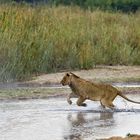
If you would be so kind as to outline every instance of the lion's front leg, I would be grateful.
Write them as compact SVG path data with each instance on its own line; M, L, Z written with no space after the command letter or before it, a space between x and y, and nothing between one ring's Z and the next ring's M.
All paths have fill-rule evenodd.
M77 104L78 106L82 106L86 107L88 105L86 103L82 103L86 100L85 98L80 96L77 101Z
M76 96L73 92L71 93L67 96L67 101L71 106L72 103L71 98Z

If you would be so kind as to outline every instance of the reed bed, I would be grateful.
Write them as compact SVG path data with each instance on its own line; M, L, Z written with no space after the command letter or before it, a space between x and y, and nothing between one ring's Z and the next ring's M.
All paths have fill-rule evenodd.
M133 14L116 13L98 10L93 11L87 10L83 10L78 7L72 6L74 7L57 6L59 7L51 6L53 7L45 6L30 6L25 4L23 5L13 4L15 5L5 4L0 5L0 81L5 80L21 80L30 78L32 75L37 74L53 72L70 69L88 69L92 68L96 65L104 64L107 65L140 65L140 12Z

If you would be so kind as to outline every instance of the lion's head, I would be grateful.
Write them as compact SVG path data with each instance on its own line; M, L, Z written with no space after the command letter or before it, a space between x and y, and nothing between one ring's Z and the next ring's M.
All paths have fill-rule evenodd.
M64 87L66 85L70 85L71 79L71 74L70 73L66 73L62 80L61 79L61 83Z

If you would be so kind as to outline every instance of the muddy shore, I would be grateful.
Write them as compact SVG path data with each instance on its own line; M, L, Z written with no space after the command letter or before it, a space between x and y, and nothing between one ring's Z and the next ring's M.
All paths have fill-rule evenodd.
M45 74L31 78L33 79L29 81L18 82L6 83L0 83L0 100L11 99L22 99L20 100L29 99L35 99L42 98L42 99L50 97L65 96L72 91L70 89L66 87L61 87L60 82L62 78L66 72L70 72L68 71L70 70L62 72L49 74ZM120 85L131 84L140 85L140 66L99 66L93 69L89 70L72 71L72 72L85 79L89 80L93 82L97 82L108 83L113 85L117 85L117 88L125 93L140 93L140 87L134 87L132 88L127 86L127 87L120 86ZM116 84L119 83L119 85Z
M70 72L68 71L70 70L62 72L49 74L45 74L31 78L33 79L29 81L18 82L6 83L0 83L0 100L11 99L22 99L20 100L27 99L36 99L40 98L44 99L44 98L60 96L65 96L69 93L71 92L69 88L60 86L60 82L62 78L66 72ZM85 79L89 80L93 82L98 82L107 83L115 85L120 84L116 87L118 88L125 93L140 93L140 87L131 88L131 87L122 87L119 85L132 84L140 85L140 66L99 66L93 69L89 70L72 71L72 72Z

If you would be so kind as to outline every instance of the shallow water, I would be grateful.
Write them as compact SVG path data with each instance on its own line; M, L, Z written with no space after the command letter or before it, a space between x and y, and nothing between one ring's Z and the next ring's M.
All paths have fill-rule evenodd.
M117 97L114 103L116 106L116 110L112 111L108 109L104 111L100 106L99 102L86 101L88 105L87 107L79 107L75 105L76 99L72 99L74 104L70 105L66 102L66 98L51 98L46 100L42 99L22 101L4 101L0 102L0 140L91 140L98 139L106 137L114 136L115 135L124 136L128 133L135 133L140 134L140 105L131 103L124 100L120 97ZM137 94L133 95L132 94L126 96L135 100L140 101L140 95Z

